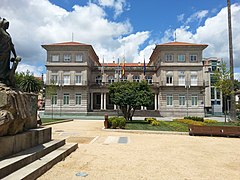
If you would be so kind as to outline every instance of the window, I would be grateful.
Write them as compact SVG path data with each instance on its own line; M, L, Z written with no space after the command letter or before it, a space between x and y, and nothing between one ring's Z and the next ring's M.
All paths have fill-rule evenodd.
M96 79L96 84L101 84L102 82L102 77L101 76L97 76Z
M173 76L171 75L167 75L166 80L166 84L169 85L173 85Z
M171 95L167 95L167 106L172 106L173 104L173 96Z
M70 85L70 75L64 75L63 78L64 83L62 84L66 85Z
M135 82L139 82L140 81L140 77L138 76L133 76L133 81Z
M212 71L215 71L217 68L217 61L212 61L211 66L212 64Z
M211 87L211 99L215 99L215 88L213 87Z
M192 106L197 106L197 103L198 99L197 95L192 95L191 99L192 103Z
M152 84L152 76L145 76L145 78L148 83L148 84Z
M75 102L77 106L78 105L81 105L81 94L76 94L75 98L77 98L75 100L77 101Z
M220 91L221 90L217 89L216 90L217 99L221 99L220 95Z
M191 75L191 85L193 86L197 86L197 75Z
M57 105L57 94L53 94L51 97L51 104L53 105Z
M185 55L181 54L179 55L178 56L178 61L183 62L185 61Z
M179 85L181 86L185 86L185 75L179 75Z
M70 99L69 94L64 94L63 97L63 104L65 105L69 105L69 97Z
M77 54L76 57L76 62L82 62L83 60L83 55L81 54Z
M65 62L69 62L71 59L71 55L67 54L64 55L64 60Z
M114 77L112 76L108 76L108 83L111 84L114 82Z
M173 61L173 54L165 54L165 61Z
M59 61L59 55L52 55L52 61L55 62Z
M180 106L184 106L185 104L185 95L179 95L179 104Z
M124 75L121 79L121 81L127 81L127 77L125 76Z
M197 55L190 55L190 61L197 61Z
M52 75L51 78L51 82L49 83L57 85L58 83L58 76L56 75Z
M210 74L210 82L212 86L215 82L216 83L217 80L215 76L213 75L215 74Z
M82 83L81 79L81 75L76 75L75 78L75 84L77 85L81 85Z

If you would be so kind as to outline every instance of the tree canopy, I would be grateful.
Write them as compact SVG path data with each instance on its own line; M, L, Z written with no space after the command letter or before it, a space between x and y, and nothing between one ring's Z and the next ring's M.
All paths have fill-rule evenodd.
M38 93L42 87L42 82L41 80L37 78L32 74L28 71L25 73L26 72L17 73L15 74L16 82L16 87L20 90L24 92L29 92Z
M124 82L118 82L114 83L109 86L109 92L111 100L114 104L119 106L126 120L132 120L132 118L137 107L144 106L148 106L152 104L153 93L152 93L150 88L146 81L136 82L132 82L126 81Z

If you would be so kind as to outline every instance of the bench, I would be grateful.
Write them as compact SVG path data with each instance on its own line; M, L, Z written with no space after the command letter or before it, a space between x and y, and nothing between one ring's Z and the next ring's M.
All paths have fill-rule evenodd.
M208 136L215 136L232 137L240 137L240 126L202 126L190 125L188 126L189 130L189 135L193 135L193 136L197 135Z

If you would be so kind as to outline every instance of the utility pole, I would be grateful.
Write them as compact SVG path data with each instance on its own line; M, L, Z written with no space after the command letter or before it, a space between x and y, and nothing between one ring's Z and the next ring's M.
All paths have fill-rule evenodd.
M229 42L229 54L230 70L230 79L232 83L231 88L231 101L230 116L231 120L235 121L236 119L236 107L235 102L234 85L234 70L233 55L233 51L232 36L232 32L231 15L231 4L230 0L227 0L228 14L228 26Z

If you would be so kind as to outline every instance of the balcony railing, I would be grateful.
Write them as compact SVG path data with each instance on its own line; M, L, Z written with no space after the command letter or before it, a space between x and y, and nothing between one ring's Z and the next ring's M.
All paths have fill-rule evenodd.
M202 86L206 87L209 86L209 81L205 81L205 80L203 81L191 81L193 82L189 81L184 81L186 82L180 81L172 81L171 83L167 83L167 81L161 81L159 85L160 86L171 86L169 87L174 86L179 86L177 87L181 86L183 87L190 86L194 87L195 86Z

